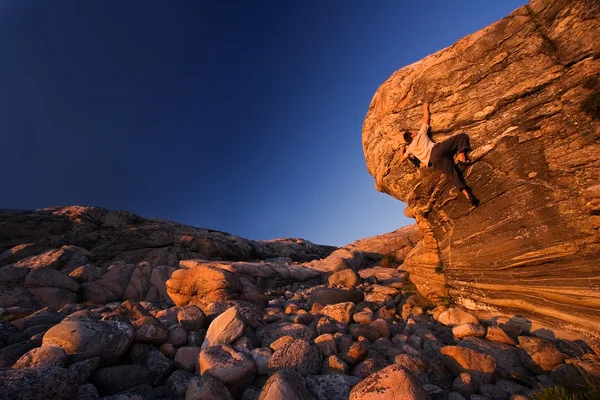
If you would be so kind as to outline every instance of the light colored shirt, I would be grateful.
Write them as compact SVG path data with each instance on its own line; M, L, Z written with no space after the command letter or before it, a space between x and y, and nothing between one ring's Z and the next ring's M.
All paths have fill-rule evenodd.
M424 165L426 167L428 166L432 148L434 147L435 143L430 140L427 134L429 127L430 126L424 123L418 133L413 139L411 143L407 148L405 154L405 158L410 153L419 159Z

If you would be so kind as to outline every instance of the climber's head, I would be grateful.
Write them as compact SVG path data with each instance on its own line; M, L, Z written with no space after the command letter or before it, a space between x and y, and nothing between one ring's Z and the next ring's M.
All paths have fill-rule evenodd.
M410 144L412 141L414 136L415 136L412 132L408 131L406 131L403 133L403 137L406 143Z

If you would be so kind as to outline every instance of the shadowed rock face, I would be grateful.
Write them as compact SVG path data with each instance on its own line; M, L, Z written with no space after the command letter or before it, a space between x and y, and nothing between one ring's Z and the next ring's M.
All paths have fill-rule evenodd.
M368 170L375 179L377 189L407 203L406 215L415 219L424 238L406 257L404 266L421 292L434 300L446 296L469 309L487 311L493 314L526 315L533 323L574 330L593 336L600 336L600 233L600 141L600 104L600 3L593 1L532 1L496 23L464 38L451 46L395 72L377 91L371 103L363 127L363 146ZM432 137L438 143L454 134L465 132L471 137L473 164L463 169L464 177L482 203L475 209L436 170L399 163L403 129L418 130L422 120L420 101L430 101Z

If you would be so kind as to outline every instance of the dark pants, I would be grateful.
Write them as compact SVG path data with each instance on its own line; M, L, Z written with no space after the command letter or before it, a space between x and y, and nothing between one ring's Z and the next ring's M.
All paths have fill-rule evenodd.
M432 150L430 158L430 164L435 168L439 170L460 190L464 189L467 186L459 174L453 159L454 154L457 153L471 150L468 134L460 133L445 140L445 141L435 144Z

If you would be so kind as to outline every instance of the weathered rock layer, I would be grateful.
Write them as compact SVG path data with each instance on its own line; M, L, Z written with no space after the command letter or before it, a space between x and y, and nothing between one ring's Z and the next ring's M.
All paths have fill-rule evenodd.
M415 218L424 239L406 257L404 267L423 294L438 300L448 297L467 308L499 314L524 315L533 323L574 330L593 336L600 335L600 185L600 112L600 4L594 1L534 0L496 23L464 38L451 46L395 72L377 91L371 103L363 127L363 146L368 170L375 179L377 189L407 203L407 216ZM435 170L399 163L403 129L418 130L422 116L421 101L431 102L433 141L439 142L459 132L466 132L471 138L474 163L463 169L463 175L481 201L480 208L474 208Z

